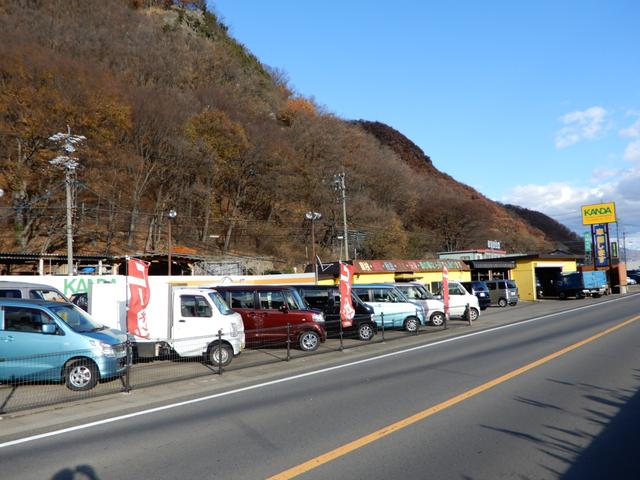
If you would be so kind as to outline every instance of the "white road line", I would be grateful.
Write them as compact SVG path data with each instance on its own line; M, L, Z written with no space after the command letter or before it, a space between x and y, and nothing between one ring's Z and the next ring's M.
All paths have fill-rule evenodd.
M329 372L412 352L430 348L447 343L463 340L468 338L547 319L553 317L563 315L604 305L610 303L628 299L637 295L630 295L594 304L554 313L506 325L491 328L430 343L409 348L335 366L266 382L193 399L127 414L40 434L0 443L0 449L31 442L41 439L57 436L90 428L150 414L215 399L240 393L267 387Z

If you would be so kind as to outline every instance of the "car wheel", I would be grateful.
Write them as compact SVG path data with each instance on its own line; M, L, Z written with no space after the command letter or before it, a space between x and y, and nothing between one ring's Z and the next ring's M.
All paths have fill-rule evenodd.
M444 313L440 312L435 312L431 315L430 320L431 324L435 326L439 326L443 325L445 318Z
M501 307L506 307L507 305L507 300L503 298L500 298L498 302L498 306Z
M318 333L314 331L309 330L301 334L298 341L299 346L301 350L306 351L315 351L319 347L320 341L320 337Z
M468 316L472 322L476 320L479 316L479 314L478 310L474 308L470 308L468 315Z
M95 364L90 359L79 359L68 363L64 370L64 378L66 387L73 391L85 391L90 390L95 387L98 382L98 370Z
M220 366L224 367L230 364L233 358L233 350L231 346L227 344L221 344L217 342L212 344L208 347L207 354L207 362L212 365L216 366Z
M418 328L418 322L419 322L418 318L412 316L406 318L404 324L404 329L409 332L416 332Z
M374 330L371 324L369 323L364 323L359 325L358 330L358 338L363 341L368 341L372 339L374 335Z
M564 292L560 292L558 296L560 300L565 300L567 297L566 293Z
M480 306L480 310L484 311L485 310L488 308L485 306L481 307Z

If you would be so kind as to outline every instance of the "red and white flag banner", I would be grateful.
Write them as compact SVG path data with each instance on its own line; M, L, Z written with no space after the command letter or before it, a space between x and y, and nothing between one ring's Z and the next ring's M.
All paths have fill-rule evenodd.
M344 327L351 327L355 312L352 302L352 290L353 266L345 263L340 263L340 279L339 283L340 299L340 315L343 328Z
M448 276L448 269L444 265L442 273L443 280L442 281L442 294L444 306L444 313L448 318L449 312L449 299Z
M141 338L149 338L149 333L146 318L146 308L149 303L150 293L148 274L149 263L136 259L128 259L128 273L129 305L127 313L127 331Z

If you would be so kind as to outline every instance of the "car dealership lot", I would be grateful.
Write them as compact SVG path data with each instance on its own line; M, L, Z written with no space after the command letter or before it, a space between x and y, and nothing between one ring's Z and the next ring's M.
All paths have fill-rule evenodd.
M484 311L480 319L470 326L463 320L450 320L447 330L441 327L422 327L417 335L397 330L384 330L384 340L381 332L370 342L344 338L342 351L339 339L330 339L316 352L310 353L291 349L289 362L286 348L269 348L245 351L219 376L216 368L197 361L174 361L168 360L137 364L132 367L130 382L132 389L129 393L122 393L124 383L120 379L103 383L90 393L68 391L62 384L44 384L16 387L0 385L0 406L4 412L0 438L5 438L83 419L87 420L111 414L116 414L228 390L336 365L449 338L576 308L609 301L619 294L596 299L570 300L546 300L535 302L520 302L517 306L501 308L492 307ZM634 288L629 294L639 293L640 289ZM476 341L482 342L485 337L479 336Z

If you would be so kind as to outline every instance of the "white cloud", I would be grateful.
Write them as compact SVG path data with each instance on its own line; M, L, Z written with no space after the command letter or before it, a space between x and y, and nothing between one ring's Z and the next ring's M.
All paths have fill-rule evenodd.
M640 163L640 140L636 140L636 141L629 143L626 148L624 152L623 157L626 161L632 162L636 162ZM640 185L638 188L640 189Z
M597 138L605 129L605 120L608 112L603 108L599 106L595 106L582 111L576 111L565 114L559 119L565 126L560 129L556 135L555 142L556 148L565 148L584 140L591 140Z
M640 118L638 118L632 125L627 128L620 130L619 134L624 137L635 138L636 138L640 137Z
M618 176L611 178L595 187L580 186L562 182L551 183L544 185L525 185L517 186L508 191L500 201L539 211L551 217L579 234L588 229L582 222L580 208L583 205L615 201L620 233L625 232L628 238L640 238L640 168L633 168L622 171Z

